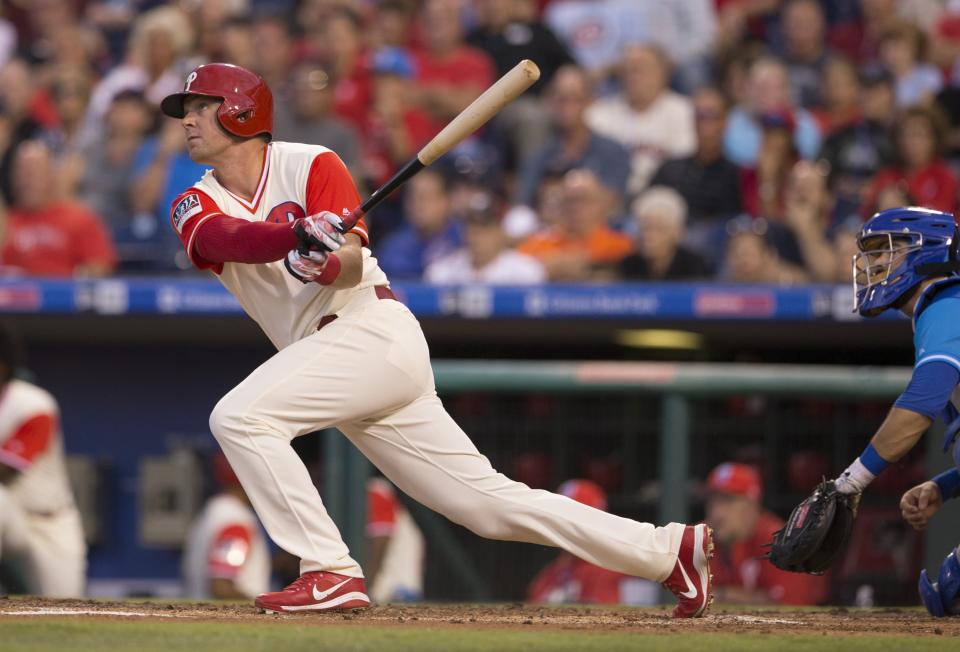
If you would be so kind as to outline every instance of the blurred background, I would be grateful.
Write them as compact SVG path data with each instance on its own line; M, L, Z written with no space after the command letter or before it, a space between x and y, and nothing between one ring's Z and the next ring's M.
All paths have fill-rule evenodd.
M923 536L901 522L897 505L902 491L947 465L935 434L869 488L846 556L827 576L798 588L772 573L758 546L819 479L839 473L860 452L907 380L913 357L909 322L893 314L866 322L852 314L851 263L858 226L876 210L909 204L956 212L960 186L960 1L931 0L10 0L0 7L0 310L27 350L18 375L50 392L59 405L67 465L87 544L86 594L183 596L187 586L184 542L214 497L234 485L219 472L206 419L217 400L271 353L268 342L214 278L191 268L168 221L170 202L204 172L184 152L180 124L161 116L157 104L199 63L222 60L255 69L274 89L276 140L324 144L342 156L363 195L382 183L480 92L523 57L535 60L544 74L534 88L371 214L371 248L400 296L422 320L436 363L438 387L448 409L499 470L534 487L558 490L621 515L654 522L708 518L721 532L721 600L869 605L916 603L916 577L960 540L955 511L947 509ZM294 442L353 549L378 570L418 563L415 577L381 599L498 600L653 603L662 598L654 585L597 574L547 548L485 541L411 503L380 480L367 485L370 469L334 431ZM263 535L245 507L246 535L226 536L213 527L195 569L234 582ZM9 556L0 560L0 585L12 592L31 588ZM291 564L264 541L270 582L290 580ZM388 562L390 540L405 532L409 563Z

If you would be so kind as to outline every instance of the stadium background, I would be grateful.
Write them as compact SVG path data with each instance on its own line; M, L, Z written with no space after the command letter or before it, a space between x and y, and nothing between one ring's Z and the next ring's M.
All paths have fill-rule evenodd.
M205 57L226 54L230 29L248 34L245 63L272 75L291 72L301 59L331 71L338 55L324 26L347 14L367 63L382 52L375 27L381 7L409 6L409 54L380 63L396 73L423 51L420 4L365 1L169 3L69 1L5 2L1 34L4 153L0 170L7 206L0 307L28 343L28 374L60 400L68 452L74 457L89 525L91 593L173 595L178 587L178 544L143 535L148 512L174 531L192 504L178 501L211 489L201 474L192 476L181 494L146 493L141 471L152 458L196 472L197 456L215 446L205 426L210 406L271 351L263 337L214 280L182 268L161 209L133 213L132 178L110 186L84 181L107 134L77 145L59 101L78 86L90 102L107 79L142 93L150 109L166 83L179 87L185 71ZM562 276L532 287L432 286L418 274L394 276L396 287L422 320L436 359L581 360L790 364L910 366L910 324L897 316L865 322L850 315L849 287L842 278L824 278L792 245L776 240L756 275L738 279L721 239L708 246L717 271L696 280L630 278L616 263L587 265L579 277ZM445 404L497 467L533 485L551 489L568 477L591 477L608 489L615 513L653 521L660 515L662 392L547 390L508 392L496 389L444 391ZM732 458L759 464L766 483L765 505L783 516L820 476L837 473L860 450L884 415L889 398L837 396L772 396L752 392L692 397L687 472L680 500L693 518L702 513L701 481L713 465ZM465 33L505 11L501 33L513 24L541 24L561 5L592 5L598 12L637 11L658 17L620 34L624 42L654 42L674 59L671 87L686 97L711 80L737 105L736 64L746 70L762 51L787 62L782 15L791 2L632 2L560 0L551 3L479 1L456 3ZM957 539L947 515L923 538L899 523L895 507L901 491L947 459L918 451L886 474L865 500L860 537L832 578L832 602L853 604L859 588L869 586L877 604L913 604L915 579L924 560L931 566ZM30 139L42 139L53 152L50 194L80 204L118 209L96 216L108 229L117 258L103 269L81 267L57 279L42 258L11 257L17 225L16 149ZM940 109L952 133L956 10L951 3L875 2L824 2L823 59L847 53L864 80L899 78L879 54L850 48L899 30L926 37L940 80L913 103ZM449 523L428 531L427 598L519 600L526 582L553 553L543 548L482 541ZM452 184L488 190L498 225L516 218L520 144L493 126L441 164ZM855 190L864 200L852 204L829 187L816 220L831 248L845 228L871 211L865 196L886 183L911 195L917 174L896 157L879 161ZM691 233L705 222L715 235L764 230L796 241L796 223L784 213L687 217ZM133 74L143 64L128 47L147 23L172 40L167 82ZM674 52L648 29L671 13L696 15L705 46L694 54ZM403 196L375 216L373 250L409 224ZM161 121L138 135L139 173L164 164ZM622 192L607 216L611 229L643 243L629 210L637 191ZM324 460L333 450L325 436L298 440L298 448L323 483ZM936 181L950 190L948 211L956 206L954 139L944 138L942 159L948 175ZM363 166L371 147L359 130L357 175L360 186L370 188L384 168ZM444 581L457 561L440 549L456 548L483 583ZM803 112L835 109L795 102L762 119L797 125ZM290 43L290 58L278 71L263 46L278 34ZM822 120L822 138L863 118L839 109ZM905 99L885 126L893 140L911 103ZM596 70L599 97L615 97L619 85ZM790 172L805 159L799 151L782 173L777 191L788 195ZM201 40L174 38L169 25L200 31ZM551 112L542 96L531 109L547 124ZM664 344L651 329L678 331ZM792 274L774 273L780 260L792 265ZM570 57L591 55L569 42ZM447 224L456 229L459 217L451 209ZM905 21L881 25L883 15ZM169 179L182 171L170 162ZM146 509L147 494L160 499ZM624 50L607 55L614 64Z

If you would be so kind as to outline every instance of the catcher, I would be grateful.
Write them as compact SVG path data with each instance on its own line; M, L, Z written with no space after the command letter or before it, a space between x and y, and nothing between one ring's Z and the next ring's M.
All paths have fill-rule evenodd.
M960 332L957 327L960 304L960 263L958 259L958 229L952 214L912 207L891 209L878 213L865 223L858 237L858 252L854 258L855 312L870 318L890 309L897 309L913 320L916 360L911 380L861 455L835 480L823 482L793 512L782 530L776 533L768 556L773 564L786 570L818 574L827 569L843 548L850 534L860 495L876 476L911 450L939 414L950 424L944 439L944 453L953 447L954 460L960 465L960 447L953 444L960 427L960 395L954 393L960 381ZM920 530L944 501L960 494L960 468L954 468L904 493L900 506L905 520ZM933 616L960 615L960 608L952 607L960 592L960 566L955 549L946 556L935 583L922 570L919 581L919 596Z

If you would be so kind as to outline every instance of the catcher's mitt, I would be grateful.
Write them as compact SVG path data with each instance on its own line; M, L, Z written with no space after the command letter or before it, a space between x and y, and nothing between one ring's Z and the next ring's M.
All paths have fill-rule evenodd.
M784 527L775 533L767 556L771 563L784 570L813 574L822 574L831 564L847 543L854 522L859 495L842 494L837 491L833 481L822 481L814 492L794 509Z

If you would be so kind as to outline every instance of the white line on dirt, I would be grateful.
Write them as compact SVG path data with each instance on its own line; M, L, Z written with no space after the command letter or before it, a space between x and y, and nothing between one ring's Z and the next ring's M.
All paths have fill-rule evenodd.
M731 620L737 622L747 623L766 624L803 625L807 624L802 621L765 617L757 616L735 615L717 615L717 619Z
M36 616L53 615L57 616L68 615L120 616L135 617L176 617L172 614L167 614L123 611L107 610L79 609L70 609L64 608L50 607L46 608L27 610L0 610L0 615L25 616Z

